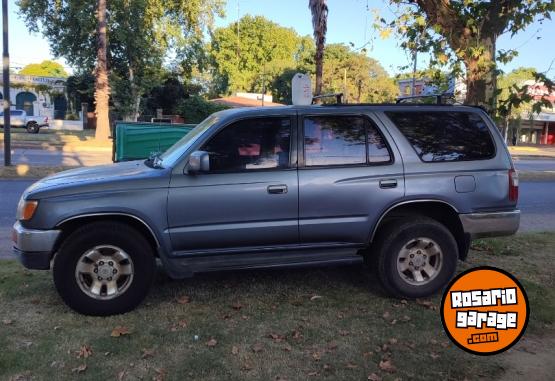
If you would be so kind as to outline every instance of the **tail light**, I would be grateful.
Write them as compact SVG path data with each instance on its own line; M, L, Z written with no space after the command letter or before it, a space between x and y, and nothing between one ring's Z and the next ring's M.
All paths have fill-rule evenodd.
M519 182L518 175L515 169L514 168L509 170L509 200L512 201L517 202L518 200L519 190L518 192L519 186Z

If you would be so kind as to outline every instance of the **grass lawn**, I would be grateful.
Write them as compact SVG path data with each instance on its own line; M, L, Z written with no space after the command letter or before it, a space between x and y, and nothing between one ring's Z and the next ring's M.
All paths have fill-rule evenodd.
M483 357L466 354L449 341L442 328L438 309L441 297L417 301L396 300L385 296L374 278L363 269L356 267L238 272L204 275L183 281L171 281L161 272L146 302L133 312L115 317L99 318L80 316L65 307L55 292L49 272L33 272L25 270L15 261L2 261L0 268L0 379L37 380L66 379L176 380L193 379L276 380L323 379L384 380L407 379L451 379L456 380L503 377L503 356ZM460 271L479 265L493 265L510 271L523 282L531 302L531 320L525 337L548 335L555 319L555 288L552 264L555 245L555 234L544 233L476 242L467 262L459 266Z

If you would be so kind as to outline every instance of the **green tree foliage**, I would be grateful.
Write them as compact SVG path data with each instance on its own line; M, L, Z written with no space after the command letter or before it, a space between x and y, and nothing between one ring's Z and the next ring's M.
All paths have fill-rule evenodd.
M217 93L228 94L239 91L261 92L265 81L267 88L284 70L297 66L296 56L300 48L300 39L294 30L283 27L260 16L254 16L246 15L237 22L225 27L216 29L213 34L210 50L211 57L214 68L214 79Z
M340 44L328 44L324 54L323 87L323 93L337 93L342 92L348 102L354 103L369 102L374 103L394 101L398 94L398 88L395 82L388 74L379 62L363 53L355 52L351 51L346 45Z
M67 78L66 83L66 90L70 107L70 110L76 113L81 111L81 103L87 103L90 112L94 110L94 95L95 87L94 89L95 77L90 73L77 73Z
M157 109L162 109L165 115L172 115L179 114L180 111L178 106L180 105L182 101L190 96L199 95L202 90L200 85L188 83L182 83L183 81L174 73L168 73L162 84L152 88L145 101L145 106L147 114L152 115L156 114Z
M19 74L24 75L40 76L51 77L58 77L65 78L69 76L62 65L56 62L49 60L45 60L40 63L29 64L22 68L19 72Z
M186 123L199 123L207 117L213 113L219 111L227 109L228 107L223 105L212 102L206 100L200 96L195 95L186 98L179 103L177 107L178 114L184 117Z
M195 62L191 55L197 53L205 31L212 26L214 15L222 14L223 0L188 1L184 0L110 0L107 4L108 17L107 22L109 80L112 88L111 101L119 114L127 118L135 118L140 108L141 95L146 92L160 80L162 73L161 67L170 53L190 62ZM93 0L73 0L63 1L35 0L19 0L20 13L32 31L41 31L49 41L51 50L55 56L64 57L69 64L83 71L93 71L97 58L96 11L97 2Z
M448 66L456 73L465 72L467 84L466 103L483 105L495 109L496 61L507 62L519 53L514 51L496 51L496 42L499 36L506 33L514 35L538 19L551 19L551 12L555 10L555 0L530 0L526 1L504 0L493 1L473 0L416 0L412 1L388 0L395 8L395 20L389 21L378 17L377 25L381 30L382 37L386 37L393 31L402 39L401 46L410 51L424 51L433 53L432 65L440 67Z

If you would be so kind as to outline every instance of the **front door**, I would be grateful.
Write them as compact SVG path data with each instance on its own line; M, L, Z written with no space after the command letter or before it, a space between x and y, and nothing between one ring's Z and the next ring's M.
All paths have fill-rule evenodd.
M299 226L301 243L305 245L319 244L334 245L364 245L368 243L371 226L388 205L404 196L404 183L403 164L394 144L389 144L384 134L368 115L328 115L324 114L306 115L302 118L302 147L298 148L304 153L299 166Z
M168 202L168 222L173 249L181 255L197 252L217 251L221 253L284 246L297 245L299 241L298 226L298 183L296 167L296 141L292 138L296 124L296 115L281 117L271 117L244 119L229 124L208 140L199 150L208 152L210 156L210 171L205 173L176 175L172 176Z

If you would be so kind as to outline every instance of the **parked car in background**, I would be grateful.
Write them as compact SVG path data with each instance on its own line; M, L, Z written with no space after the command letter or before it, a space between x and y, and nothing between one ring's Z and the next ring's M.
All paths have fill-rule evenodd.
M42 127L49 127L48 117L42 116L28 116L24 110L10 110L10 123L11 127L21 127L26 128L27 132L32 133L38 133ZM0 127L4 127L4 115L3 111L0 111Z
M144 299L156 273L156 257L173 279L185 278L201 272L258 268L368 263L390 295L406 298L425 297L441 290L454 275L458 260L465 260L473 238L514 234L519 227L518 178L504 140L488 115L480 108L445 105L346 105L299 106L226 110L213 114L161 155L149 159L66 171L46 178L30 186L21 197L13 233L15 252L27 269L53 269L54 283L63 300L78 312L95 315L123 313L136 307Z

